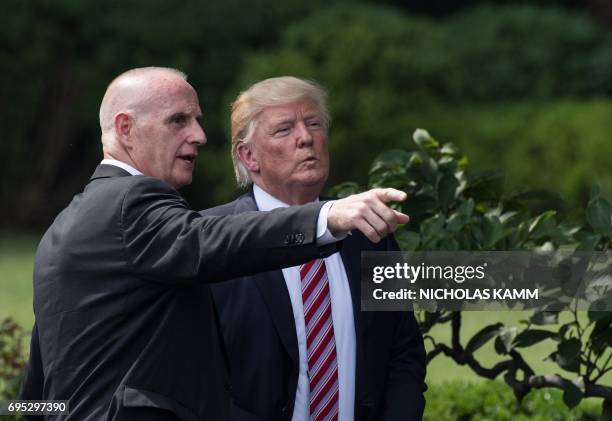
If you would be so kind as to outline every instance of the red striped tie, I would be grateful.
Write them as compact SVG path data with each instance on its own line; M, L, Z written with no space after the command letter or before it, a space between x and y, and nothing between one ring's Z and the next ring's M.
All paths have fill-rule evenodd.
M338 420L338 369L331 306L328 277L326 272L325 263L322 259L317 259L300 266L300 270L307 342L308 368L310 387L310 415L312 421L333 420Z

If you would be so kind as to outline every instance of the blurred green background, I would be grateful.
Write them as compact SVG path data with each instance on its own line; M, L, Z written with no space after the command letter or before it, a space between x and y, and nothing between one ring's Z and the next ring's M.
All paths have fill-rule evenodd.
M544 187L558 191L567 200L560 212L582 212L593 182L599 182L605 197L612 197L612 23L612 2L605 0L522 1L374 0L300 1L248 0L202 1L126 0L119 2L66 0L4 0L0 23L0 122L2 136L0 155L0 319L10 315L25 327L32 325L31 278L34 250L41 233L76 192L81 190L101 157L97 109L107 84L121 72L133 67L154 65L176 67L186 72L200 96L208 142L199 157L194 184L183 192L195 209L230 201L237 194L229 157L229 106L238 93L259 79L286 74L315 79L329 90L333 121L330 136L332 170L329 186L349 179L365 183L371 162L381 152L392 147L411 148L410 136L416 127L428 128L436 137L457 143L470 159L472 169L505 169L509 189ZM447 380L482 381L468 370L457 366L442 356L429 367L428 383L440 384ZM495 319L511 325L525 316L520 313L468 313L465 317L468 335ZM557 367L541 360L553 346L546 341L536 347L529 357L537 371L547 372ZM491 348L482 348L485 363L498 359Z
M0 149L1 228L16 230L44 228L84 184L101 158L98 119L99 104L108 83L121 72L132 67L154 65L177 67L186 72L200 96L208 142L200 156L193 185L183 192L196 209L230 200L237 194L229 160L229 105L239 92L258 80L287 73L316 80L329 89L333 124L331 130L332 171L329 186L348 179L365 182L369 165L378 153L392 147L412 145L409 137L416 127L427 127L436 137L455 142L472 160L472 169L505 169L511 188L543 186L559 190L575 207L585 204L592 181L597 180L608 198L612 192L612 173L608 165L612 144L609 140L612 126L612 3L608 1L500 1L386 0L291 1L261 0L189 1L178 4L165 0L86 1L74 0L3 0L4 12L0 16L0 125L3 134Z

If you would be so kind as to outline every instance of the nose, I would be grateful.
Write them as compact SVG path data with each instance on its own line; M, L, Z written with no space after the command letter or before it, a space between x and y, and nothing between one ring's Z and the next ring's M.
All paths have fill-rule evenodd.
M203 145L207 143L207 138L203 128L200 122L196 121L193 125L192 133L190 134L189 139L189 143L193 143L198 145L199 146Z
M312 134L307 126L304 121L300 121L297 125L296 129L298 136L297 143L298 141L298 147L304 147L311 146L313 142L313 138Z

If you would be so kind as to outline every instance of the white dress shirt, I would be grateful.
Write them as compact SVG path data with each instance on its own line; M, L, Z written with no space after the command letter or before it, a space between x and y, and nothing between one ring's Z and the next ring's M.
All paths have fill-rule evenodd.
M333 325L336 345L338 368L339 398L339 420L346 421L353 421L354 414L356 343L352 301L347 275L339 252L324 259L329 281ZM310 421L309 401L310 397L307 356L306 335L299 266L282 269L289 293L293 311L297 337L299 354L299 373L292 421ZM256 185L253 186L255 199L259 210L266 211L281 207L289 206L275 198Z

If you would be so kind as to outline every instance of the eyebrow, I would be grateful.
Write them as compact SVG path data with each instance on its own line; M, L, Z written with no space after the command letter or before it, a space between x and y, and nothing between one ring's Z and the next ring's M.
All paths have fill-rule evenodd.
M283 124L290 123L294 122L296 120L294 116L285 116L271 121L270 120L270 124L274 126Z
M285 116L283 117L278 118L280 119L270 121L270 124L274 126L283 124L288 123L292 123L296 120L295 116ZM303 120L306 121L319 118L322 118L320 114L316 112L312 112L314 113L304 115L304 116Z
M181 117L179 118L183 118L188 117L188 114L184 112L177 112L170 115L164 119L165 124L166 123L169 123L173 121L175 119Z
M191 114L184 112L180 111L182 112L176 112L172 114L165 119L164 120L165 123L169 123L173 121L174 119L179 118L187 118L191 117ZM193 117L201 124L203 118L202 114L198 114Z

